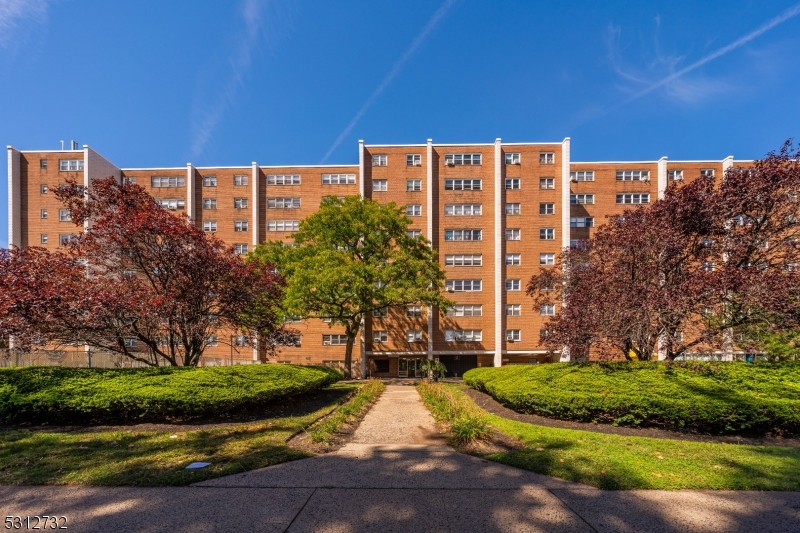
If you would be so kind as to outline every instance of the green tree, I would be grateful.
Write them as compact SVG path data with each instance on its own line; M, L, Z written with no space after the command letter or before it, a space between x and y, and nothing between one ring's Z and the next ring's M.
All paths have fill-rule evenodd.
M376 310L394 306L420 304L445 309L453 305L442 293L445 275L429 242L423 237L410 238L406 233L411 223L403 208L391 203L385 205L356 196L344 198L324 197L319 210L301 222L299 231L294 235L294 247L275 241L258 246L251 255L253 259L276 265L287 281L283 302L285 313L310 318L329 318L332 323L344 326L347 337L345 356L345 376L350 378L353 346L366 316Z

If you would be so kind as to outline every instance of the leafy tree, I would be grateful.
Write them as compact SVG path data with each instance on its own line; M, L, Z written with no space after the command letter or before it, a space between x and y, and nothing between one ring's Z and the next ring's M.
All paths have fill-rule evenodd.
M83 229L62 250L51 252L41 248L0 250L0 335L11 334L21 346L62 344L83 345L120 354L149 365L196 365L215 335L236 332L251 340L257 336L262 344L270 347L284 334L276 307L282 293L283 279L268 265L244 262L230 247L159 206L145 190L134 184L118 184L111 178L94 181L90 190L73 182L58 189L55 194L68 207L73 223Z
M798 153L788 141L778 153L772 152L749 168L730 168L721 181L704 175L685 185L671 184L663 199L651 205L627 210L619 217L613 217L585 243L562 252L555 269L544 270L532 277L526 289L538 304L564 303L548 326L547 346L554 351L566 345L578 359L589 355L647 360L660 351L670 360L689 351L709 351L720 347L729 352L733 349L732 330L759 325L779 330L790 330L800 325L800 222L800 166Z
M345 376L350 378L353 346L364 318L376 310L388 307L421 304L436 306L444 310L453 304L442 296L444 274L436 259L436 253L425 238L409 238L406 233L411 221L395 203L383 205L368 199L352 196L344 199L325 197L319 210L301 222L299 231L294 235L294 246L288 246L281 242L271 242L257 248L250 256L262 262L275 264L287 281L283 302L286 313L311 318L329 318L332 324L343 324L347 338L345 357Z

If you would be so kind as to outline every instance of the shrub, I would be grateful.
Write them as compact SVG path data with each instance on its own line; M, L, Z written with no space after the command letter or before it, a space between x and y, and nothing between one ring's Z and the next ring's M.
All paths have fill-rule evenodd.
M164 421L226 415L240 410L260 407L269 402L317 389L340 379L341 374L327 367L306 367L287 365L242 365L229 367L172 367L129 369L96 369L49 367L33 367L0 369L0 423L42 423L57 424L72 423Z
M360 415L366 411L367 407L374 403L385 390L385 385L379 379L370 379L360 386L357 392L331 416L319 423L312 429L308 431L311 437L314 442L324 442L329 443L333 434L337 432L339 428L351 419Z
M516 411L560 419L705 432L715 434L764 434L769 432L787 435L800 435L800 363L705 363L621 362L617 363L564 363L535 366L512 366L500 368L478 368L465 373L464 380L469 386L486 392L500 402Z
M417 387L425 403L438 421L445 423L449 426L451 436L456 442L466 443L487 438L490 434L488 422L485 415L470 401L466 398L455 394L450 390L441 384L422 381Z

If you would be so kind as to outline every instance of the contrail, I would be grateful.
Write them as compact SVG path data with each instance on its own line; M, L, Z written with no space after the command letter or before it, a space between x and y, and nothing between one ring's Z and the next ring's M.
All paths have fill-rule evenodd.
M381 83L366 101L358 112L337 138L321 160L319 164L325 163L330 156L351 132L360 119L374 102L380 94L384 91L397 75L402 67L421 45L439 22L447 13L450 9L458 0L446 0L432 16L424 27L411 43L407 50L403 53L386 76Z
M800 14L800 4L796 4L779 15L768 21L750 33L723 47L714 51L692 64L672 74L634 94L628 98L617 104L584 120L581 124L588 122L588 121L616 110L634 101L696 69L701 66L730 52L753 40L769 30L794 17Z

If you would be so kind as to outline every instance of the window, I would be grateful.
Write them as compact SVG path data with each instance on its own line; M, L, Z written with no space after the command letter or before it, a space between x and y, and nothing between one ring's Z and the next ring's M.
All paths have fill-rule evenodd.
M540 178L539 183L540 181L540 189L549 190L553 190L554 188L555 179L553 178Z
M248 230L248 221L235 221L234 224L234 231L237 232L244 232Z
M648 170L621 170L616 172L616 181L649 181L650 178Z
M418 217L422 215L422 209L420 204L411 204L406 206L406 215L410 217Z
M445 330L445 342L478 342L482 341L482 330Z
M234 207L237 209L246 209L248 206L248 198L234 198Z
M124 337L123 342L125 348L135 348L137 345L137 339L135 338L125 338Z
M84 171L84 160L59 160L59 171Z
M406 307L406 316L414 318L415 317L421 317L422 315L422 307L418 305L412 305Z
M555 255L552 253L540 253L540 265L549 266L554 265L554 261Z
M244 186L248 185L248 176L246 175L234 175L234 186Z
M342 345L347 345L347 335L341 334L337 334L339 335L333 334L335 335L323 335L323 346Z
M586 240L578 239L571 239L569 244L570 248L581 248L585 246L586 246L587 241Z
M549 330L545 329L540 329L539 334L540 340L544 340L548 338L551 334L551 332Z
M388 180L372 180L372 190L375 192L386 192L388 189Z
M287 314L284 318L284 323L302 323L302 317L297 315L291 314Z
M445 266L482 266L482 254L474 254L464 255L458 254L460 255L445 255Z
M539 233L540 237L540 240L554 240L555 238L555 229L553 228L540 228Z
M354 184L356 183L355 174L322 174L322 185L337 185Z
M701 246L706 247L711 247L713 244L713 239L709 238L702 238L700 242Z
M594 227L594 217L578 217L576 218L570 218L570 228L589 228Z
M41 211L40 209L40 218L43 219L47 219L48 217L48 212L46 209L42 209Z
M123 277L127 279L131 279L135 277L137 271L134 269L127 269L123 270Z
M300 197L277 197L275 198L268 198L268 208L281 209L300 208Z
M505 280L505 290L508 291L520 291L521 289L521 281L518 279L509 279Z
M445 241L478 241L482 240L482 230L478 229L445 229Z
M417 192L421 191L421 180L417 179L406 180L406 192Z
M520 153L506 153L505 156L505 164L508 165L519 165L521 162L521 157Z
M372 313L372 317L377 318L383 318L388 316L388 309L387 307L383 307L381 308L373 309Z
M505 264L509 266L519 266L521 263L521 254L506 254L505 257Z
M505 204L505 215L520 215L520 204L518 203L509 203Z
M449 166L458 165L481 165L481 154L472 154L445 154L445 165Z
M219 343L217 335L210 335L206 337L206 345L209 346L218 346Z
M236 347L241 347L250 345L249 344L249 340L247 336L243 335L236 335L234 339L234 343Z
M540 203L540 215L551 215L555 213L555 204L553 203Z
M40 168L43 169L47 169L48 167L48 163L47 159L40 159Z
M78 237L76 234L59 234L59 246L66 246L73 243L77 241Z
M594 171L571 171L570 174L570 180L574 182L589 182L594 181Z
M413 342L422 342L422 330L408 330L406 333L406 341L410 343Z
M290 185L292 186L301 184L301 176L296 174L288 175L267 175L267 185Z
M215 221L204 221L203 224L203 230L206 232L213 232L217 231L217 222Z
M210 210L216 209L216 202L217 202L216 198L204 198L203 201L203 209Z
M540 307L540 315L543 316L554 316L555 314L555 305L553 304L542 304Z
M384 330L373 330L373 343L384 343L388 342L388 331Z
M594 204L594 194L570 194L570 204Z
M62 222L69 222L71 221L71 217L70 213L68 209L60 209L59 212L59 221Z
M635 193L631 194L616 194L616 204L648 204L650 196L649 193Z
M519 342L521 339L521 330L517 329L507 329L505 335L506 341L511 342Z
M445 285L446 291L451 292L480 292L482 289L482 280L446 280Z
M133 176L126 176L122 178L122 182L124 185L131 184L136 184L137 177Z
M40 184L40 194L47 194L48 192L48 187L46 184L42 184L41 186Z
M407 154L406 157L406 162L407 166L421 166L421 154Z
M482 316L482 305L474 305L476 304L464 305L460 304L452 307L453 308L448 309L446 315L453 317L465 317Z
M161 207L165 209L172 210L182 209L185 208L185 201L182 199L155 199L156 203Z
M507 304L505 307L505 312L506 316L521 316L521 304Z
M406 231L406 236L410 238L416 238L421 236L421 230L414 229L416 230L410 230Z
M151 186L154 188L179 187L185 187L185 178L181 176L155 176L151 178Z
M299 220L268 220L267 231L299 231Z
M539 155L539 163L542 164L554 164L554 160L555 160L553 152L540 152Z
M445 204L445 216L477 216L482 215L482 204Z
M520 178L509 178L505 179L505 189L508 190L519 190L521 187L521 182Z
M46 234L41 234L40 237L40 243L43 244L47 244L48 242L48 235Z
M217 177L214 175L210 175L206 176L203 176L203 186L206 187L216 187L217 185Z
M280 339L275 343L278 345L284 346L301 347L302 343L302 336L299 334L290 334L286 335L282 335ZM327 364L324 360L322 364ZM288 365L292 363L287 362ZM308 357L305 359L309 359Z
M785 263L785 268L787 272L797 272L798 270L798 263L793 261ZM46 235L44 235L45 239L45 243L46 241Z
M240 255L247 254L248 252L248 245L246 244L236 244L234 245L235 251L235 253Z
M482 179L445 179L445 190L482 190Z
M715 173L714 169L705 168L700 170L700 175L704 177L714 177Z
M668 174L669 180L676 181L677 181L683 180L683 170L669 170Z
M510 228L505 230L505 240L510 241L516 241L521 240L521 229L517 228Z
M375 166L387 166L388 162L388 156L385 154L378 154L372 156L372 165Z
M708 261L706 261L702 263L702 270L708 272L713 272L715 269L714 262Z

